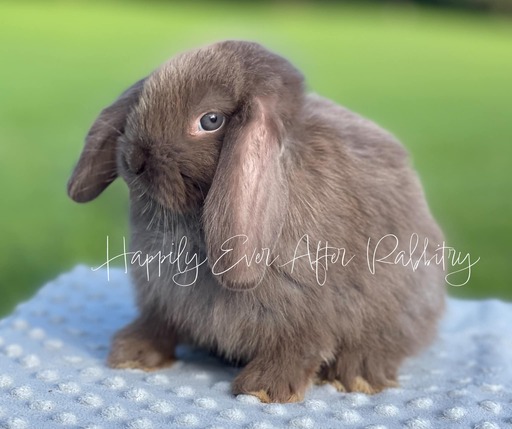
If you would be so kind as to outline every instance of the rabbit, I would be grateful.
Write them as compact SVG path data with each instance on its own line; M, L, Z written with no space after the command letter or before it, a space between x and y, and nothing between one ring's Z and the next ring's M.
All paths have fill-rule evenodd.
M130 273L135 286L138 318L114 335L108 361L109 367L151 370L168 367L176 360L175 347L182 343L205 349L242 367L232 382L232 394L252 394L264 402L299 402L312 384L330 384L340 391L373 394L397 385L397 373L404 360L428 345L434 339L445 300L445 278L438 251L443 241L443 234L430 212L418 177L412 168L407 151L395 137L369 120L323 97L306 92L303 75L290 62L257 43L245 41L224 41L177 55L135 84L99 114L85 140L85 146L68 183L68 195L77 202L87 202L97 197L119 174L129 188L131 236Z

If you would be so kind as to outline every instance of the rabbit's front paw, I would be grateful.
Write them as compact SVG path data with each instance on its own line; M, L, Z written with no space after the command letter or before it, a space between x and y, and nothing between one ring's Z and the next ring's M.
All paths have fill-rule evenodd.
M345 352L337 357L334 361L327 365L324 364L316 374L314 382L318 385L329 384L336 388L339 392L358 392L368 394L376 394L387 388L394 388L398 387L396 372L397 364L395 360L385 356L376 359L368 354L362 353L351 353Z
M113 339L110 353L108 357L108 364L111 368L124 369L141 369L147 371L155 370L169 366L173 364L175 360L174 353L175 343L172 336L162 338L148 335L148 332L140 322L135 321L118 332Z
M254 360L248 364L234 380L232 390L235 395L242 394L246 394L258 397L261 402L268 403L276 402L282 403L301 402L304 398L305 392L310 382L313 371L306 370L301 366L295 366L291 363L287 365L280 366L274 362L267 361L266 364L258 360Z
M396 381L389 380L385 380L384 383L376 384L369 383L366 379L361 376L356 376L348 383L344 384L338 379L324 379L317 377L314 380L314 384L319 386L329 384L334 387L337 391L345 393L346 392L357 392L372 395L380 392L386 388L395 388L399 386Z
M391 388L398 387L398 382L390 380L385 380L379 383L375 383L371 384L364 378L360 376L353 377L352 383L349 383L349 392L359 392L369 394L374 394L378 393L387 388Z

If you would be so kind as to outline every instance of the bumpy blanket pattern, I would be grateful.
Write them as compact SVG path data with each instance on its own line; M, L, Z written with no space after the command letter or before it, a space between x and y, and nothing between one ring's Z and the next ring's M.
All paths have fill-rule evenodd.
M339 393L331 385L315 386L308 391L304 402L295 404L263 404L255 397L244 395L233 397L230 392L230 383L239 369L230 367L204 351L181 347L178 352L179 362L167 369L148 373L132 370L111 370L105 364L111 335L133 318L135 313L129 277L122 269L110 270L110 281L104 269L94 272L88 267L80 266L44 286L30 301L19 306L13 314L0 322L0 427L16 429L75 428L116 428L139 429L168 428L355 428L378 429L468 428L483 429L512 428L512 304L495 300L469 301L450 299L437 342L421 355L407 361L400 373L400 386L372 396L356 393Z

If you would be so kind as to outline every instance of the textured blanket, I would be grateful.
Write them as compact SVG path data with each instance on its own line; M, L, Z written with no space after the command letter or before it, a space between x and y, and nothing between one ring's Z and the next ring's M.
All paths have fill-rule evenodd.
M328 385L310 388L303 403L291 404L263 404L255 397L244 395L235 397L230 394L230 384L239 369L232 368L203 352L182 347L178 352L179 361L170 368L150 373L132 370L110 370L105 364L111 335L134 317L135 311L131 293L129 276L120 270L110 270L110 282L105 271L92 272L89 268L81 266L47 284L30 301L19 306L13 314L0 322L0 427L17 429L30 428L116 428L139 429L187 427L196 428L379 428L472 428L485 429L512 428L512 304L495 301L466 301L450 299L438 341L421 355L406 362L400 373L400 386L372 396L356 393L340 393Z

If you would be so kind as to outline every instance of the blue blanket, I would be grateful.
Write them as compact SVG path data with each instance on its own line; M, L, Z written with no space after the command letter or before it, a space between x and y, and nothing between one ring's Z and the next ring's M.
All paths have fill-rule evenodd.
M13 314L0 322L0 427L17 429L72 428L116 428L139 429L166 428L341 428L392 429L457 428L494 429L512 427L512 304L495 300L469 301L450 299L439 337L435 344L421 355L406 362L400 372L400 386L372 396L356 393L339 393L329 385L312 387L308 392L304 402L296 404L263 404L255 397L244 395L235 397L230 394L230 384L239 369L230 367L203 352L182 347L178 351L179 361L168 369L147 373L135 370L111 370L105 366L111 335L135 316L129 276L121 270L110 270L110 281L105 271L92 272L89 268L80 266L44 286L30 301L19 306Z

